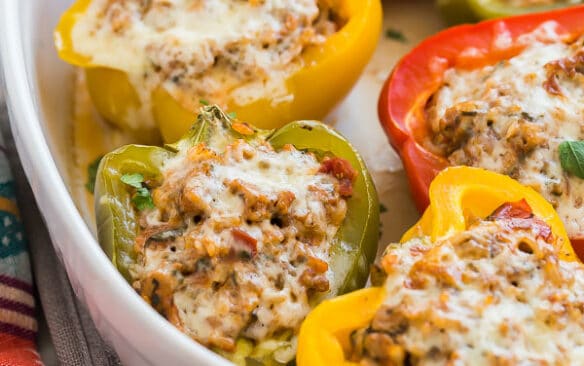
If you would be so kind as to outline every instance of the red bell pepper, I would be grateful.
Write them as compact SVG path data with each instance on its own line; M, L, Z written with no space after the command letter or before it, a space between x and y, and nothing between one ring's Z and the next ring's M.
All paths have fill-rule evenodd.
M558 23L557 32L561 35L579 35L584 33L584 5L558 10L487 21L472 25L463 25L447 29L426 39L399 61L383 87L378 104L379 118L391 144L400 156L407 174L415 203L420 212L428 206L428 190L430 183L437 174L449 165L447 160L428 151L421 144L422 139L430 133L424 110L428 100L441 86L445 70L453 67L467 69L476 69L515 56L526 46L517 40L519 36L532 32L545 21L554 21ZM571 240L575 248L580 248L580 258L584 258L584 237Z

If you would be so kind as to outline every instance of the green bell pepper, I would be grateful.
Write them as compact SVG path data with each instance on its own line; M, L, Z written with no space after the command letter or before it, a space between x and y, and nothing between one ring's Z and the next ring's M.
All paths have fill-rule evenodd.
M455 24L473 22L480 20L505 17L536 12L541 12L574 5L581 4L583 0L562 0L550 2L546 1L539 1L524 5L515 4L509 0L437 0L436 3L443 17L448 24Z
M99 242L118 270L127 280L131 280L129 268L138 258L133 245L140 229L138 222L139 214L133 202L133 188L122 181L122 176L130 174L141 174L146 182L162 182L161 168L166 160L171 158L179 152L203 142L217 151L223 151L225 146L237 139L244 139L249 143L267 141L277 150L290 143L300 150L309 150L319 157L334 155L346 159L358 173L353 185L353 193L347 200L347 213L332 245L330 268L335 274L328 293L309 299L314 306L326 297L331 297L363 287L368 277L370 265L376 255L379 224L379 210L376 190L363 160L348 141L328 126L316 121L296 121L276 130L261 130L245 125L246 131L242 134L235 121L215 106L203 107L196 122L189 132L178 142L160 147L137 145L127 145L107 154L102 159L98 170L95 190L96 214ZM222 354L241 365L250 360L247 354L264 364L278 364L269 357L270 347L279 347L288 340L281 339L264 341L257 345L252 345L249 340L239 339L234 354Z

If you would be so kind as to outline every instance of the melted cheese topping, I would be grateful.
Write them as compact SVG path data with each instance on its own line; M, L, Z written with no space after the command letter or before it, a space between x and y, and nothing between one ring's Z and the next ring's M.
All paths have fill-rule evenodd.
M275 99L289 97L284 82L285 77L301 66L299 57L306 47L323 42L326 35L333 33L335 25L327 19L327 10L320 11L316 0L215 0L211 1L191 0L93 0L86 11L78 19L72 31L73 46L77 53L90 57L92 64L125 71L140 95L144 110L136 111L139 123L153 123L149 117L151 92L160 85L186 108L193 110L197 109L200 98L225 106L230 95L241 106L268 94Z
M386 250L380 263L387 275L384 286L388 295L369 326L352 334L354 359L364 365L581 365L584 355L584 267L581 263L560 261L554 243L545 242L529 224L513 228L504 221L483 221L465 231L443 239L433 244L427 239L414 239L403 244L392 244Z
M278 153L268 144L253 146L240 140L227 146L225 152L219 153L201 144L165 163L163 184L152 192L157 209L142 213L140 234L135 243L140 254L139 263L133 270L137 290L160 312L184 332L203 344L232 352L237 339L241 336L258 342L287 331L293 336L311 308L310 299L313 294L326 293L334 279L328 265L336 233L345 217L346 203L339 192L339 181L332 174L322 173L322 166L312 154L299 151L288 145Z
M447 158L452 165L467 165L481 167L508 175L535 189L554 205L565 225L570 237L580 237L584 230L584 180L565 173L560 164L558 147L561 142L569 140L584 140L584 87L584 50L581 39L571 43L565 43L556 36L554 41L539 41L533 36L529 46L519 55L494 65L471 71L451 69L445 73L443 86L435 93L428 106L428 119L432 134L429 141L424 142L427 148Z

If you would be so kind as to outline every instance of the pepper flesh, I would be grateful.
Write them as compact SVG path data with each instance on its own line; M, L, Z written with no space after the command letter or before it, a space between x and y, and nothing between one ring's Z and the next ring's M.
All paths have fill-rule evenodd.
M474 22L478 20L472 9L469 4L469 0L436 0L436 5L442 17L446 22L447 24L452 25L463 23L467 23Z
M473 69L489 65L518 54L525 46L515 41L522 35L534 31L538 26L547 21L554 21L558 23L557 32L561 35L583 34L584 30L584 5L544 13L524 15L505 19L488 21L473 25L464 25L451 28L426 39L407 55L399 61L382 89L378 104L379 118L391 144L400 156L407 174L414 201L419 210L423 211L429 203L428 190L431 182L438 173L450 164L445 158L434 154L423 147L422 142L430 133L425 113L425 107L428 100L441 86L445 70L450 68ZM571 238L574 247L580 256L584 259L584 237ZM502 34L511 39L503 47L498 40ZM463 52L472 48L475 52Z
M323 44L307 48L301 56L302 67L286 78L285 82L287 91L293 98L276 102L268 95L248 104L241 105L233 101L227 103L228 110L236 112L241 119L251 121L259 128L270 129L280 127L289 122L301 119L322 119L346 95L357 80L375 49L381 29L382 13L380 0L330 0L331 5L337 15L345 21L341 29L329 36ZM128 120L126 110L141 105L136 92L125 72L93 64L90 57L75 52L71 34L76 22L87 9L92 0L78 0L63 15L55 31L55 43L60 57L69 63L86 69L88 87L96 108L104 118L126 130L132 130L131 126L136 124ZM156 132L160 133L165 141L175 141L185 133L194 121L196 112L186 109L165 90L159 87L152 92L152 116L157 125L158 132L141 129L133 132L146 133L151 139Z
M245 139L249 142L266 140L277 150L290 143L298 149L313 151L317 156L325 153L346 159L358 173L353 185L353 192L351 197L347 199L347 214L332 245L331 262L329 266L335 275L335 280L326 296L332 296L354 290L363 286L367 280L369 268L376 254L379 224L379 209L376 191L370 176L362 159L349 143L332 129L321 123L314 121L296 121L274 131L254 129L251 134L241 134L232 120L215 106L203 108L197 119L197 122L184 138L163 148L137 145L129 145L118 149L104 156L99 167L96 184L96 210L98 234L100 243L117 268L126 279L130 280L129 266L136 261L137 254L134 250L134 242L139 230L137 214L132 204L130 189L119 179L125 174L140 173L147 181L158 181L162 179L161 168L165 160L172 158L178 151L187 149L203 141L218 149L239 138ZM314 302L322 300L318 297Z
M506 4L502 1L494 0L437 0L436 3L444 19L450 24L456 24L474 22L478 20L507 17L529 13L542 12L575 5L578 3L573 1L548 4L521 6L516 6L512 4Z
M544 222L551 230L559 247L561 260L570 261L577 260L561 221L551 205L535 191L506 176L478 168L468 167L450 167L438 174L430 187L430 205L420 220L404 234L400 241L405 242L417 237L429 237L432 242L444 237L466 230L474 218L486 218L505 203L524 200L531 209L534 216ZM370 323L385 295L383 287L371 287L324 302L311 312L301 326L298 347L297 366L358 365L345 359L346 351L350 350L349 337L351 332Z

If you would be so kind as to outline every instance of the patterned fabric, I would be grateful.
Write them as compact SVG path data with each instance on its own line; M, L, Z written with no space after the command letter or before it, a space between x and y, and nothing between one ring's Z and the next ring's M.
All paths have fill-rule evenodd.
M35 340L37 333L37 323L35 315L35 302L29 258L22 225L20 221L18 209L15 201L14 184L5 152L3 139L0 134L0 366L15 366L42 365L35 346Z

